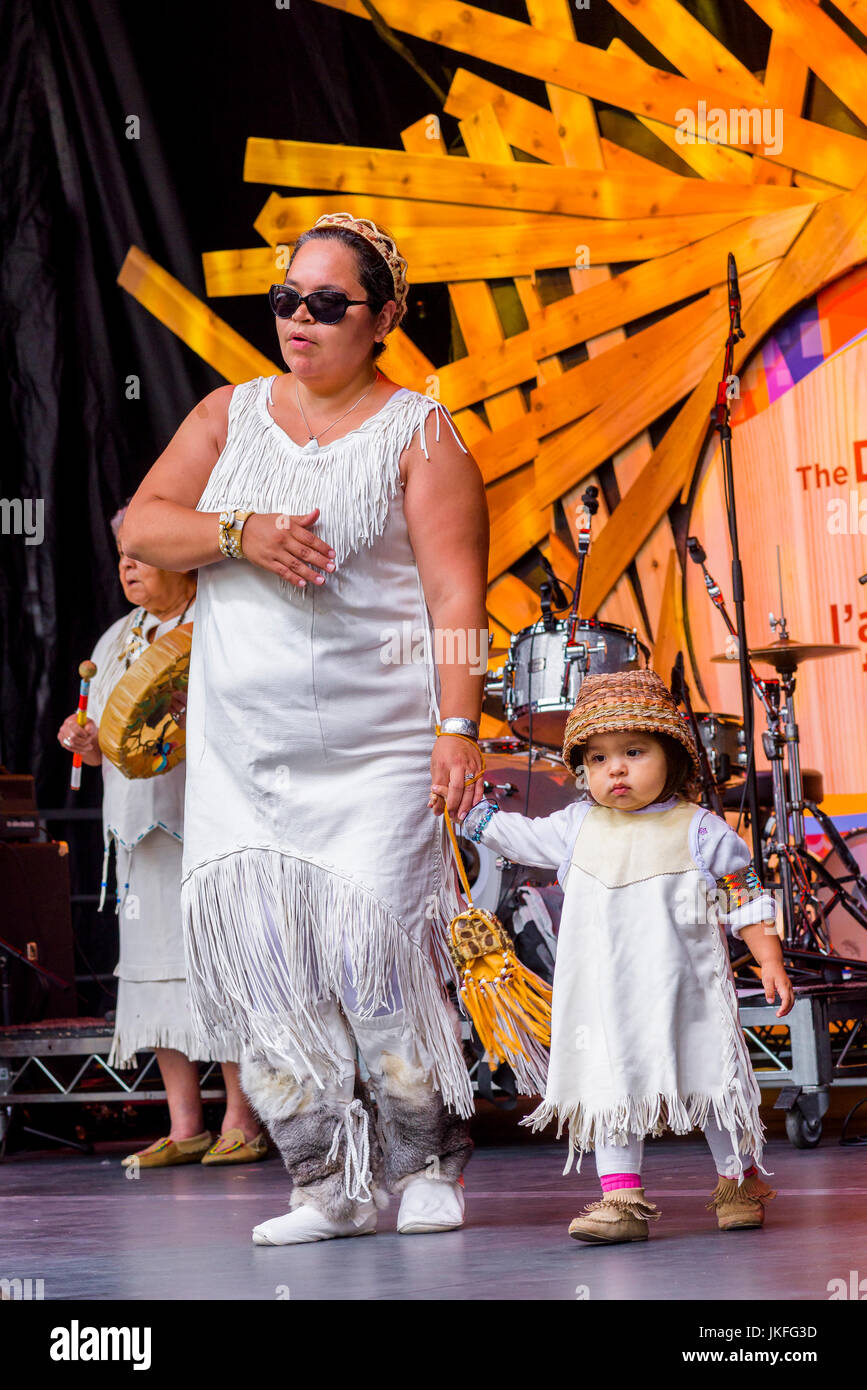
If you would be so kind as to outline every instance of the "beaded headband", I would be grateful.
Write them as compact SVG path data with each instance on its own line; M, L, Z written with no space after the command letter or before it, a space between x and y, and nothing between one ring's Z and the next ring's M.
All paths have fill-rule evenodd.
M408 286L406 277L407 263L400 253L393 239L378 228L374 222L368 219L356 219L350 213L328 213L319 217L311 230L326 226L343 227L365 238L383 257L391 272L397 309L388 332L397 327L405 315Z

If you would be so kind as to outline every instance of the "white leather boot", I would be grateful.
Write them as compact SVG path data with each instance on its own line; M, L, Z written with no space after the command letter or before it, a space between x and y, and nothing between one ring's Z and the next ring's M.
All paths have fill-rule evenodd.
M465 1199L461 1182L443 1181L420 1176L411 1180L404 1189L398 1214L397 1229L400 1234L432 1233L460 1228L464 1223Z

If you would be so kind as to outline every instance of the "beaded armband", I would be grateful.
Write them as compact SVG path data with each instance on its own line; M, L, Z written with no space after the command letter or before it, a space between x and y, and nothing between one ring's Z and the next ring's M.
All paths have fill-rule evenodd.
M478 823L471 833L465 837L476 843L481 842L482 835L489 822L494 814L500 811L500 805L496 802L484 803L480 802L479 805L485 804L485 808L484 812L480 817Z
M751 901L763 891L753 866L749 864L743 868L723 876L716 880L716 885L723 898L723 912L728 914Z

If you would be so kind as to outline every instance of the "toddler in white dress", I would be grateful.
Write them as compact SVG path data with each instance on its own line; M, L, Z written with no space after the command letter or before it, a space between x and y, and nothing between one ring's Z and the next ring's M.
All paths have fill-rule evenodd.
M573 1238L596 1243L646 1239L659 1210L646 1200L641 1177L644 1136L702 1128L716 1163L718 1180L710 1202L721 1230L762 1226L765 1201L775 1195L762 1179L763 1126L759 1117L759 1093L740 1024L723 923L746 944L760 967L767 1002L780 997L779 1017L791 1010L793 995L774 922L775 900L758 883L747 846L723 819L697 805L699 758L692 733L662 679L650 670L585 677L565 732L563 760L589 788L589 795L548 816L533 818L501 810L490 798L479 802L462 822L463 834L518 862L557 869L564 896L553 987L551 1056L544 1102L524 1121L536 1130L555 1119L569 1139L568 1173L574 1153L594 1149L603 1194L568 1227Z

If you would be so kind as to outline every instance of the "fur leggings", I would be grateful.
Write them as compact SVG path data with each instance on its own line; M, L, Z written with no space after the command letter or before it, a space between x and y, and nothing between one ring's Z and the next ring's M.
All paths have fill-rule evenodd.
M298 1081L283 1061L273 1058L244 1059L240 1078L246 1094L276 1143L293 1184L290 1207L311 1204L335 1221L361 1221L370 1209L369 1202L384 1206L389 1192L398 1192L415 1176L452 1181L459 1177L473 1150L467 1120L448 1111L425 1069L404 1010L364 1019L351 1011L352 995L340 1005L334 998L322 1002L319 1012L344 1063L341 1077L320 1088L312 1078ZM356 1070L356 1044L370 1075L369 1086L359 1080ZM304 1076L304 1065L298 1064L297 1075ZM371 1102L370 1088L375 1092L376 1109Z

